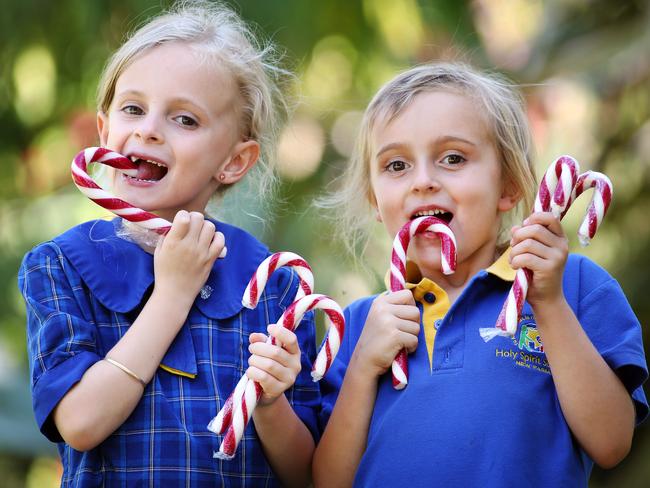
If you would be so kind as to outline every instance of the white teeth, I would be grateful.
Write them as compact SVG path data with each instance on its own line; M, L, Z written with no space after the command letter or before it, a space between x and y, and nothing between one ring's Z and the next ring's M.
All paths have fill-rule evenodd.
M130 156L131 161L135 163L137 161L144 161L157 166L165 168L167 167L165 165L155 161L143 159L136 156Z
M142 179L126 175L124 175L128 178L136 181L154 183L158 181L159 180L154 180Z
M440 215L446 213L444 210L438 209L434 209L432 210L420 211L415 213L414 215L415 217L428 216L433 216Z

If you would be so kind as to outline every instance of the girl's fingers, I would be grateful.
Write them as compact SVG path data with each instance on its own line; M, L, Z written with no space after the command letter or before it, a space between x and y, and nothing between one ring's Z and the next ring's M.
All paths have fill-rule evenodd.
M510 244L513 248L525 240L535 240L549 247L557 246L563 238L554 233L547 227L543 225L535 223L522 227L513 233Z
M550 268L549 264L549 260L529 253L527 253L514 257L511 261L511 265L513 269L525 268L529 269L534 272L546 270Z
M398 291L389 293L385 295L378 297L378 299L381 299L387 303L399 305L415 305L415 301L412 294L410 290L405 289Z
M416 305L391 305L389 309L390 313L397 317L401 319L407 320L419 323L420 321L420 312Z
M169 237L175 238L180 240L185 237L189 230L190 224L190 215L186 210L181 210L177 212L172 223L172 226L168 234Z
M414 352L417 348L418 343L418 339L417 335L415 335L408 333L402 332L400 336L400 341L402 345L402 348L404 348L410 353Z
M266 328L271 336L275 337L277 341L283 345L283 349L290 354L296 354L300 352L297 337L294 332L282 326L275 324L271 324Z
M251 344L260 342L264 343L267 339L266 335L262 333L251 333L249 337L249 343Z
M225 236L220 232L218 231L214 233L209 249L209 254L210 258L225 257Z
M531 214L528 218L524 220L524 226L538 224L548 228L551 232L559 236L563 236L564 234L561 224L559 219L555 217L552 213L548 212L536 212Z
M420 324L418 320L417 322L410 320L406 320L398 319L395 324L397 330L411 335L417 337L420 329Z
M282 381L265 371L255 366L250 366L246 371L247 378L259 383L262 387L265 396L272 401L278 397L292 386L293 382L286 382Z
M253 365L249 365L245 373L248 378L261 384L264 391L268 393L271 388L270 386L273 385L278 389L279 381L274 377L265 371Z
M255 355L268 358L285 366L291 363L291 358L293 355L278 345L265 341L257 341L249 343L249 352L253 355Z
M198 242L205 220L204 215L199 212L193 211L189 213L190 219L190 224L187 236L196 239Z
M552 253L552 247L548 245L544 244L537 240L530 238L522 241L513 246L511 251L510 258L513 259L524 254L531 254L544 259L548 259Z
M289 386L294 383L295 377L294 372L289 368L284 366L278 362L266 357L256 355L252 355L249 359L249 368L253 367L265 373L277 381L285 384Z
M198 241L198 245L202 248L209 248L210 245L215 235L216 228L214 223L208 220L204 220L202 227L200 231Z

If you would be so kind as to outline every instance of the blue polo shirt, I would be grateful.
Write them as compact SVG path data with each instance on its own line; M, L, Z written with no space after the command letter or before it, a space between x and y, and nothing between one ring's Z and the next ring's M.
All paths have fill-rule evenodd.
M444 290L426 278L410 285L423 319L417 350L409 356L410 384L402 391L393 390L390 374L381 377L365 450L356 475L355 486L453 487L458 486L479 487L586 487L593 463L574 438L563 416L531 308L527 303L514 338L498 337L486 344L479 335L479 328L494 326L514 276L504 256L490 268L475 275L456 302L450 307ZM640 325L617 282L604 270L585 257L570 254L565 270L563 284L566 298L588 336L609 366L616 372L631 395L636 408L637 423L647 417L648 405L641 385L647 377ZM346 309L346 333L334 364L321 385L323 396L322 422L327 422L341 385L345 370L365 322L374 296L356 301Z
M297 276L285 267L273 274L257 308L251 311L242 307L241 300L246 284L258 266L269 254L268 249L253 237L240 229L221 223L215 224L225 237L229 252L226 258L217 260L201 293L194 303L183 326L164 357L160 367L146 388L139 404L123 425L94 450L80 453L64 443L52 420L53 409L70 388L78 382L88 368L103 357L126 332L144 305L153 287L153 257L137 245L115 236L121 220L85 222L49 242L39 245L26 255L19 273L19 285L26 301L27 315L27 335L34 410L37 422L43 434L58 445L63 465L62 486L231 486L235 487L278 486L278 482L266 460L252 421L248 427L234 459L228 462L212 458L222 438L208 431L207 424L217 413L248 366L248 334L266 330L266 325L275 322L293 299L298 286ZM317 432L317 412L320 402L319 387L310 380L311 358L315 358L315 333L312 315L307 315L297 332L302 353L302 369L294 386L285 393L297 414L313 433Z

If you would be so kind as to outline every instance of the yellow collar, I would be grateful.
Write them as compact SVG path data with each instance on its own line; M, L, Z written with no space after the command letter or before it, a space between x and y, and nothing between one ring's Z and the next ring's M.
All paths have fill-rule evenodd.
M489 267L485 270L488 272L500 278L505 281L514 281L516 272L509 264L509 257L511 248L509 246L504 253Z
M516 271L509 264L510 247L504 253L499 256L495 262L486 269L487 272L494 275L503 280L513 282L515 277ZM406 266L406 280L405 289L412 289L418 285L423 279L417 265L411 261L407 261ZM388 270L384 279L384 283L387 290L390 290L390 270Z

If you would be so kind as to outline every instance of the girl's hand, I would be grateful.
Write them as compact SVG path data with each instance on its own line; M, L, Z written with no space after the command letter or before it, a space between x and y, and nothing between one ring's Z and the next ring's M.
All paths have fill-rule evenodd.
M184 301L190 306L205 283L216 259L224 246L224 237L222 233L215 231L215 225L198 212L189 212L182 210L176 214L170 231L164 238L160 239L154 253L155 289L167 294L175 300Z
M403 290L378 296L373 302L353 355L357 368L363 368L370 377L378 377L388 370L399 351L406 348L409 353L414 351L417 347L420 327L420 313L410 290Z
M560 221L549 212L538 212L533 214L523 222L523 226L514 226L512 230L510 264L514 269L527 268L533 272L533 278L529 284L527 300L534 307L540 303L563 299L562 279L564 267L568 256L568 241L563 231Z
M254 333L250 335L249 353L253 354L249 357L249 365L246 374L250 379L256 381L262 386L263 392L257 405L264 406L274 403L287 389L293 386L297 377L301 370L301 353L295 333L277 324L270 324L267 329L269 333L282 346L267 343L267 335L260 333Z

